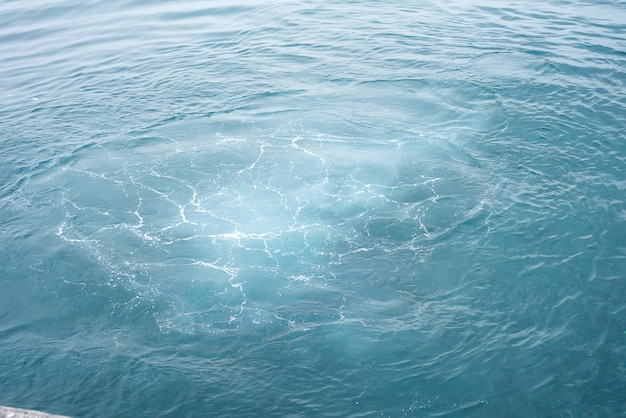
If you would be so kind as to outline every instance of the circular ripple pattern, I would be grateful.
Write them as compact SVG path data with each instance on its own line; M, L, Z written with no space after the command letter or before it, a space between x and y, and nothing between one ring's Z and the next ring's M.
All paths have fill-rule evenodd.
M58 0L54 2L6 1L0 12L0 232L4 240L0 248L0 404L77 416L612 416L626 414L626 302L626 141L626 41L626 5L621 2L548 1L532 7L512 0L495 5L480 1L436 3L306 1L171 2Z

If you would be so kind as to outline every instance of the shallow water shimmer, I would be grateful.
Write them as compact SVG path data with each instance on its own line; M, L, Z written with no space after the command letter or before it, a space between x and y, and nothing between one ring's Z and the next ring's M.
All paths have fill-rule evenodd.
M486 1L338 1L0 0L0 404L77 417L193 416L248 417L595 417L626 416L626 3L622 1Z

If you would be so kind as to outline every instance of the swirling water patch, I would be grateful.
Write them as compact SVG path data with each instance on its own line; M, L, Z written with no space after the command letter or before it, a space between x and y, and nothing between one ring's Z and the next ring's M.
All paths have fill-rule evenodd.
M0 404L78 416L620 416L626 413L626 371L626 89L626 5L620 2L547 2L530 6L520 2L407 2L349 1L170 2L57 0L44 2L6 1L0 10L0 234Z

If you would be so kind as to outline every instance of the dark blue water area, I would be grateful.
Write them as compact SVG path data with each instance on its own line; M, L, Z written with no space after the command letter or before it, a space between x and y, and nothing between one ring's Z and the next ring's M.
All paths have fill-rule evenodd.
M0 404L74 416L308 416L609 417L626 413L626 2L549 1L540 3L469 1L426 2L332 1L3 1L0 7Z

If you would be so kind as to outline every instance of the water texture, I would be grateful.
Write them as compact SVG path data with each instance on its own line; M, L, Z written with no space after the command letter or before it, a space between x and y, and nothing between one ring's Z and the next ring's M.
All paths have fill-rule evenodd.
M597 417L626 416L626 4L622 1L422 1L152 1L0 0L0 404L75 416L337 416Z

